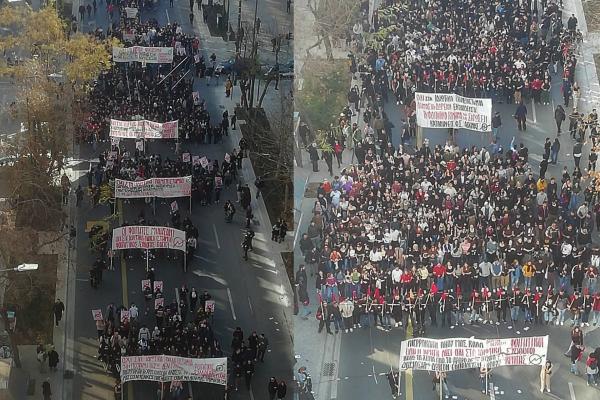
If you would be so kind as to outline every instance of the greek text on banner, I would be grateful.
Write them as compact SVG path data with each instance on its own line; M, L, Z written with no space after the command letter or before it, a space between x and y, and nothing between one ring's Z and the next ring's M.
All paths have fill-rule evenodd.
M115 179L115 198L141 198L150 197L169 198L190 196L191 192L192 176L185 177L155 178L139 181L131 181Z
M155 63L173 63L173 47L150 47L134 46L125 48L113 46L113 62L132 62Z
M540 366L544 364L546 360L548 341L548 336L540 336L538 337L529 337L494 339L453 338L443 339L415 338L401 342L399 366L401 370L409 369L445 372L464 369L477 368L484 366L491 368L502 366L521 365L531 365Z
M112 237L112 250L135 249L146 249L165 248L184 251L186 250L186 241L185 232L183 231L168 227L146 226L125 226L113 230Z
M181 381L190 381L210 383L222 385L227 385L227 358L188 358L163 355L153 355L151 356L141 356L121 357L121 369L120 376L123 383L130 381L143 380L162 382L168 382L176 380Z
M129 121L123 121L112 119L111 120L109 137L145 139L174 139L178 138L178 120L160 123L147 120Z
M491 99L477 98L468 98L453 94L431 93L415 93L417 122L420 127L427 128L463 128L476 131L487 132L491 131L492 103Z

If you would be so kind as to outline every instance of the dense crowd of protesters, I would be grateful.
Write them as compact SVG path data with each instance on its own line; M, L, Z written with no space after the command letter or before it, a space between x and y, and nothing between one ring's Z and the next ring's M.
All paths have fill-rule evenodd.
M198 38L185 34L177 22L162 27L153 19L142 23L138 17L128 18L125 8L151 6L151 2L135 1L110 2L106 5L111 19L106 35L116 37L127 46L175 47L172 65L142 65L138 63L116 63L95 81L90 96L91 106L86 117L86 123L80 127L79 138L93 144L95 151L98 143L109 141L110 119L126 120L145 119L157 122L179 121L179 135L175 154L171 157L151 152L152 142L148 142L132 151L125 141L111 143L108 150L100 152L97 160L86 176L92 206L111 201L103 198L103 187L113 187L115 179L138 181L156 177L173 177L192 176L192 195L189 202L203 205L220 204L222 190L236 184L237 202L246 216L246 227L250 228L253 219L249 186L240 183L239 174L248 147L244 138L221 162L181 151L180 144L190 143L205 144L220 143L230 129L236 129L236 116L225 111L217 125L213 125L204 100L194 90L194 80L203 76L210 85L210 77L218 77L215 54L205 63ZM155 270L148 266L146 279L150 283L143 290L145 306L109 304L96 322L99 341L98 358L117 380L114 389L116 399L123 389L119 377L121 356L163 354L200 358L228 356L228 391L240 389L243 381L249 390L256 367L264 361L270 344L266 336L255 331L245 333L239 326L233 331L231 343L226 355L213 330L212 309L206 305L211 299L210 293L181 285L177 292L178 296L168 303L159 287L155 288ZM183 218L176 206L170 213L170 221L165 225L186 231L188 260L192 260L198 241L198 231L189 217ZM104 246L90 271L90 280L93 287L101 285L103 271L107 269L106 255L115 256L108 249L111 232L105 232ZM145 254L139 250L124 250L124 258L148 258L152 260L182 260L180 252L163 249L150 250ZM287 391L286 382L272 377L266 386L271 399L284 399ZM182 382L174 381L157 388L160 397L168 391L174 399L183 393ZM157 221L145 215L143 209L133 221L125 221L123 225L158 225ZM228 223L235 213L234 202L227 200L224 207ZM81 204L84 191L80 186L77 190L77 206ZM252 249L250 229L243 240ZM286 227L278 221L279 231L285 235ZM95 35L105 36L103 30L96 30ZM85 6L79 18L85 20ZM125 205L139 200L124 200ZM138 199L148 202L152 199ZM94 14L97 6L94 1Z
M314 172L319 171L319 161L324 159L331 177L320 183L310 225L298 243L305 259L295 275L302 318L309 318L312 276L316 278L318 332L336 333L374 326L387 331L412 325L415 335L425 335L429 326L455 327L470 324L505 324L519 335L533 324L560 325L567 323L576 328L600 324L599 247L592 243L592 233L600 228L600 211L596 175L584 176L579 165L588 131L596 148L597 115L594 109L588 117L577 111L580 92L575 80L576 53L581 37L574 15L563 27L561 12L555 2L543 2L538 13L537 2L413 1L397 4L386 3L385 12L376 12L372 31L389 28L381 42L365 43L363 33L372 27L357 22L347 40L365 54L351 56L351 71L362 84L351 89L336 126L325 135L326 147L303 125L299 134L308 151ZM414 92L448 92L470 97L491 97L494 103L516 103L518 123L527 101L549 104L552 77L558 75L565 104L555 114L559 136L563 120L569 118L575 164L573 172L565 167L560 177L547 177L543 163L536 177L528 162L528 149L522 144L504 149L494 141L489 148L459 148L450 140L444 145L430 146L427 141L414 149L407 145L416 130ZM401 146L392 145L393 126L383 109L388 97L405 106L406 120L399 128ZM554 164L561 144L547 139L543 161ZM345 147L352 150L351 166L344 166L341 159ZM588 171L595 171L597 157L595 147L589 158ZM585 367L597 378L597 358ZM336 158L339 172L333 173ZM523 120L518 129L527 129Z

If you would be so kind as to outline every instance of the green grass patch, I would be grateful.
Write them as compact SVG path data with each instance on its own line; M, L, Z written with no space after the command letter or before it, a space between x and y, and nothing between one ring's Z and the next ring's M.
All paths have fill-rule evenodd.
M302 118L306 119L314 130L327 130L331 124L337 125L337 119L341 111L347 104L347 95L350 89L351 78L349 72L348 60L336 60L332 61L318 60L307 60L303 68L302 75L303 81L302 90L298 91L295 99L296 105L301 113Z

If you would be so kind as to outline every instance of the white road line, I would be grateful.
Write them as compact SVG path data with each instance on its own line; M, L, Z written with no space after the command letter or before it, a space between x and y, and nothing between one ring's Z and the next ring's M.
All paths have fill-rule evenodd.
M576 400L576 398L573 385L572 382L568 382L569 389L571 400Z
M373 377L375 381L376 384L378 384L377 377L377 375L375 371L374 365L372 365Z
M250 310L251 316L253 313L253 309L250 297L248 295L248 302Z
M188 383L188 389L189 397L193 399L194 398L193 393L193 387L191 382L190 381L186 382Z
M170 24L170 20L169 16L168 9L165 9L166 16L168 24Z
M214 223L213 225L213 230L217 247L219 249L221 248L220 245L219 237L217 231L216 225Z
M251 387L249 391L250 397L251 398L249 399L254 400L254 397L253 392Z
M198 255L194 255L194 257L202 260L208 263L215 264L216 264L216 262L212 260L210 260L204 257Z
M296 226L296 231L294 241L294 246L297 244L298 240L298 236L300 232L299 226L300 227L302 222L303 214L304 213L300 212L300 216L298 222Z
M234 320L238 320L237 319L234 308L231 292L229 288L227 288L227 292L229 301L232 314Z
M535 104L535 102L532 98L532 105L533 121L535 123L537 123L536 109Z
M490 400L495 400L495 388L493 383L491 382L489 382L488 392L490 396Z

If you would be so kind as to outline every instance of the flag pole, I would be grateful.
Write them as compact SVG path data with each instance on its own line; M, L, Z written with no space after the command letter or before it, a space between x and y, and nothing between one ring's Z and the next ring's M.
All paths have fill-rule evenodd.
M150 250L146 249L146 270L149 271L149 251Z

